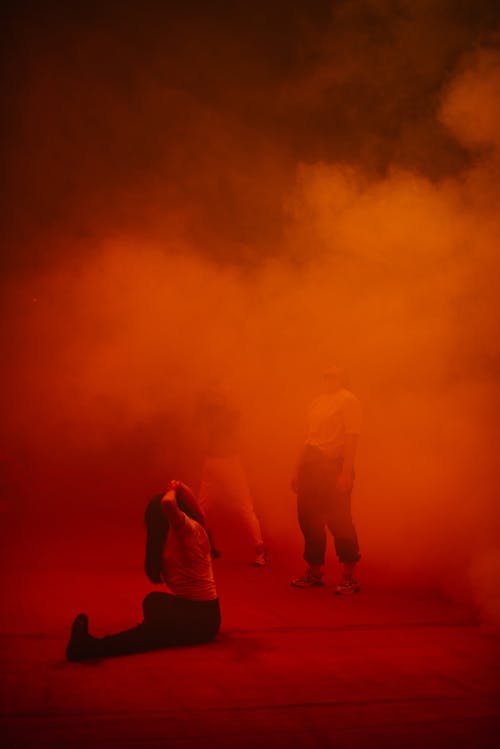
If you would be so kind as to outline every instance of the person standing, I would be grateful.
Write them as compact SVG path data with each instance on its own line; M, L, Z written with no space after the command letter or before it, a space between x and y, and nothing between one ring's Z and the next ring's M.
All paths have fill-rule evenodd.
M297 588L305 588L323 585L323 570L326 548L326 527L333 536L337 557L342 566L342 577L336 588L336 595L347 595L358 592L360 588L355 575L355 567L360 558L358 540L351 513L351 496L354 480L354 466L358 441L361 430L361 408L359 400L345 386L344 372L336 365L325 370L323 392L311 402L308 412L308 429L305 444L299 459L292 486L297 495L298 520L304 539L304 558L307 564L305 574L292 580L291 585Z
M203 433L205 444L205 455L202 470L198 499L199 505L209 522L212 509L217 506L227 515L236 515L246 530L254 550L253 566L264 567L268 561L268 555L264 543L260 523L255 511L252 497L239 455L238 437L240 416L238 412L230 405L226 396L218 386L208 388L202 393L197 404L196 419ZM220 556L220 552L213 547L215 557Z

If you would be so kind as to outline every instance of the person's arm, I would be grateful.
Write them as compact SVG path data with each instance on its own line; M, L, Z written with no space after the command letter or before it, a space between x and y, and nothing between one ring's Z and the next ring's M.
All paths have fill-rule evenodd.
M176 499L176 492L175 488L169 488L162 498L161 505L163 511L173 531L182 529L185 526L186 518L185 514L179 509Z
M181 492L184 497L188 503L195 507L197 506L197 501L195 496L193 492L184 482L178 481L172 481L169 488L173 488Z
M362 416L360 404L357 398L351 397L344 403L343 413L345 432L345 437L342 455L343 460L342 469L337 481L337 488L342 492L349 492L352 488L354 477L354 467L359 437L361 431L362 421Z
M337 488L342 492L347 492L351 490L354 476L354 465L358 441L358 434L346 434L344 443L342 468L337 481Z

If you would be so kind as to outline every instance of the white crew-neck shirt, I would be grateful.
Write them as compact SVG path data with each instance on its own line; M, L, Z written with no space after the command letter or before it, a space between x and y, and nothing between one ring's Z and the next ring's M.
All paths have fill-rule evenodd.
M210 543L205 529L197 522L193 520L183 513L184 522L181 527L174 529L170 524L163 552L163 579L174 595L193 600L213 600L217 598L217 592L213 573Z
M361 434L362 415L360 401L349 391L343 388L334 393L325 393L320 395L313 400L308 409L306 445L310 445L318 448L330 458L335 458L341 455L346 435L357 435Z

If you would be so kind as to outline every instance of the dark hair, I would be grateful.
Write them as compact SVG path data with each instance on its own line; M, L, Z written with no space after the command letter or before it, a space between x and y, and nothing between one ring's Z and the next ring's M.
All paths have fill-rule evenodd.
M145 570L147 577L151 582L156 584L162 582L162 554L169 527L168 521L163 512L161 506L161 501L164 494L158 494L153 497L147 505L144 518L146 529Z

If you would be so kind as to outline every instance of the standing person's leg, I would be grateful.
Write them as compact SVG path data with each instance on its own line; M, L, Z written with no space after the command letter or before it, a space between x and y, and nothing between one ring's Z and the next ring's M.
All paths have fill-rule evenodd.
M255 551L254 565L264 567L267 562L267 554L264 545L260 523L255 511L254 505L245 472L238 455L233 455L218 459L219 480L223 499L228 505L232 512L235 512L244 524Z
M307 463L299 468L297 494L297 511L299 524L304 540L304 559L308 565L304 576L293 579L291 583L292 587L310 587L322 585L323 568L326 550L326 541L325 520L321 504L321 494L318 490L318 467L311 463Z
M214 499L215 489L215 482L210 458L206 458L203 464L197 500L198 500L198 504L205 516L208 516Z
M206 530L209 538L211 549L212 558L219 558L222 554L216 547L213 538L213 534L210 528L210 516L212 507L217 498L218 487L217 476L214 464L212 458L206 458L203 465L198 496L198 504L206 520Z
M352 518L351 505L351 491L345 492L340 492L335 488L331 495L330 504L326 519L328 528L333 535L336 553L339 561L343 566L343 574L342 579L336 590L337 594L346 594L360 591L358 583L354 576L355 567L360 558L359 546L357 534Z
M235 457L233 469L233 494L235 498L235 505L246 527L252 541L255 551L254 566L264 566L267 562L267 552L264 545L263 537L260 522L255 511L253 500L244 470L239 458Z

